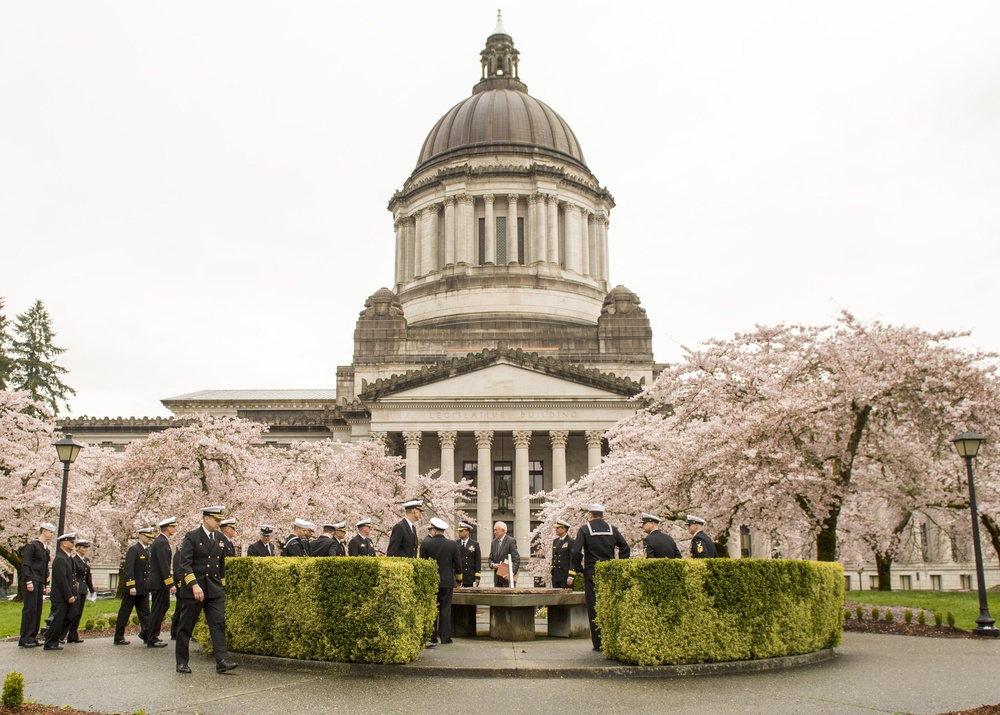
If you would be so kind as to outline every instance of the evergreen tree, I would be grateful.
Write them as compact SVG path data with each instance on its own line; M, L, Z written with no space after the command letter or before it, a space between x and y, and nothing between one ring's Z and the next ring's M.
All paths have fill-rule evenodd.
M51 318L41 300L37 300L24 314L17 315L12 344L13 368L10 381L11 389L27 391L32 399L51 406L53 416L58 414L60 401L65 404L68 412L67 396L76 394L75 390L63 383L60 377L69 371L54 362L54 358L66 350L55 346L52 341L55 336L51 324Z
M3 312L4 306L4 299L0 296L0 390L6 390L10 379L13 366L13 361L8 352L11 342L11 337L8 332L9 325L9 321Z

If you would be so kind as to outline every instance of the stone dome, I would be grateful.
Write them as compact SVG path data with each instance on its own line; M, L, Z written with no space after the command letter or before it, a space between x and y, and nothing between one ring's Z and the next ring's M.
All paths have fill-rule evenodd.
M473 89L472 96L452 107L433 127L423 144L414 173L454 158L478 154L515 153L568 162L589 172L578 140L565 120L547 105L528 94L527 87L517 76L519 53L498 17L497 26L481 53L482 79Z

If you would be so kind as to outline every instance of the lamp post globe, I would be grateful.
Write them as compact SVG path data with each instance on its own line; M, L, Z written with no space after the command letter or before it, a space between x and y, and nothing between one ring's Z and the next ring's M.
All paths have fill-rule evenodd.
M977 625L973 630L973 634L989 637L1000 637L1000 630L993 626L995 622L989 612L986 591L979 526L979 520L976 499L972 462L978 454L980 448L985 438L975 433L965 432L952 440L959 455L965 459L969 492L969 501L972 523L974 552L975 556L980 613L976 621Z
M73 440L72 435L68 433L52 445L56 448L59 461L63 463L63 475L58 526L58 535L65 534L65 518L68 483L70 466L76 459L84 445Z

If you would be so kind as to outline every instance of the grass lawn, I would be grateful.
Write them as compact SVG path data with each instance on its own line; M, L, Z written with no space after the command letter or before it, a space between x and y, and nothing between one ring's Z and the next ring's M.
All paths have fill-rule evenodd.
M847 591L844 599L874 606L885 606L919 608L931 611L940 611L944 617L949 610L954 614L956 628L970 630L976 627L976 619L979 614L978 592L920 591ZM1000 593L988 593L988 606L992 617L1000 621Z
M0 601L0 638L19 636L22 607L21 602ZM116 615L120 606L120 599L99 599L95 602L86 602L81 623L81 629L88 619ZM44 601L42 621L48 616L50 608L49 601ZM170 608L173 612L173 601Z

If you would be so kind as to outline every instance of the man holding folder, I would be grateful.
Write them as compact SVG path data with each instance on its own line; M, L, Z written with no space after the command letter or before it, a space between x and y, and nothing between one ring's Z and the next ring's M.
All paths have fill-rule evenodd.
M520 562L516 541L507 535L507 527L504 522L499 521L494 524L494 539L492 543L489 561L489 565L494 571L494 586L503 588L511 586L511 580L516 585Z

